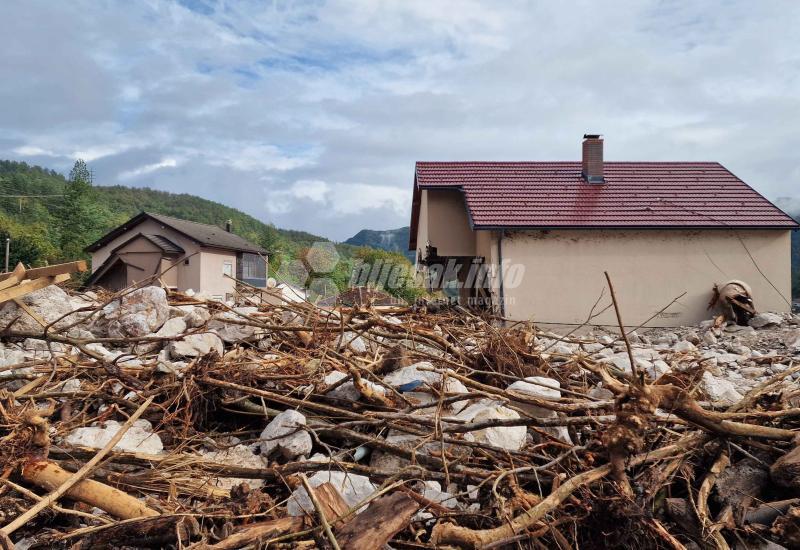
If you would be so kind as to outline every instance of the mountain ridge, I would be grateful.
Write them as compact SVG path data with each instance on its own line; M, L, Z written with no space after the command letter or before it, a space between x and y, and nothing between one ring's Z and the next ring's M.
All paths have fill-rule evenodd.
M387 230L377 230L363 229L352 237L342 242L354 246L365 246L402 254L413 262L415 258L415 253L408 250L408 246L410 230L409 226L405 226L400 228Z

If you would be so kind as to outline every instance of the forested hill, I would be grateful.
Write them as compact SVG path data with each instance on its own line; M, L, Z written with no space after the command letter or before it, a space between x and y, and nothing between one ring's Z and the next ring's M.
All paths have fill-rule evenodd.
M408 251L409 235L410 228L406 226L401 228L389 230L371 230L365 229L360 231L354 236L343 242L356 246L367 246L403 254L413 262L416 253Z
M73 258L80 249L143 210L209 224L223 225L227 219L232 220L234 232L272 251L287 253L325 239L305 232L278 229L236 209L189 194L177 194L145 188L132 188L121 186L94 186L89 189L86 198L73 208L83 211L63 212L74 205L64 195L69 183L63 175L51 170L14 161L0 161L0 238L12 236L11 266L20 261L29 265L39 265ZM72 231L77 242L64 243L63 218L71 216L83 218L72 222L80 225Z

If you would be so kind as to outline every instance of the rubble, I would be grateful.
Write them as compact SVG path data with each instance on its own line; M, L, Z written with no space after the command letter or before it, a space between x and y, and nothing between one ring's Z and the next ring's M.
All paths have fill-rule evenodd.
M719 294L732 318L714 318L697 326L631 330L626 341L613 329L597 327L558 333L527 323L504 327L500 320L459 309L353 302L345 307L318 307L298 298L255 304L243 297L238 307L153 287L81 296L51 285L25 295L25 306L48 320L64 318L45 334L39 322L28 323L12 301L0 307L0 318L17 319L3 334L0 358L0 458L0 547L16 544L33 548L127 547L146 539L130 533L159 533L151 547L204 549L257 547L295 548L328 547L331 536L341 541L379 540L393 548L568 547L732 547L765 543L792 547L800 495L798 489L800 330L796 317L783 313L749 312L736 284ZM59 491L50 504L40 497Z

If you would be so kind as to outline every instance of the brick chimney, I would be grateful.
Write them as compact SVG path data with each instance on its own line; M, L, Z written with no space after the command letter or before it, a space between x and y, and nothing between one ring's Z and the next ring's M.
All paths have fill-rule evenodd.
M225 228L226 232L232 232L232 223L233 223L231 219L227 219L225 223Z
M601 134L584 134L584 138L582 144L582 178L589 183L596 184L604 183L603 141Z

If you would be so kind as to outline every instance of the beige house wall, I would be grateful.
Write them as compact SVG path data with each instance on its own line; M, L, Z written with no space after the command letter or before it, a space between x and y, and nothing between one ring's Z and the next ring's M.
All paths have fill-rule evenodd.
M502 258L509 264L504 267L505 314L508 318L562 324L583 323L606 286L603 272L607 270L612 279L626 325L638 326L682 294L687 293L647 326L670 326L694 324L711 316L706 309L713 284L738 279L751 285L756 308L760 311L787 311L791 289L790 230L680 230L654 229L650 230L561 230L506 233L502 240ZM613 325L616 321L610 308L592 323ZM609 304L609 294L606 288L602 303Z
M160 267L161 273L161 279L164 283L166 285L171 288L178 288L178 271L180 264L172 267L174 261L178 259L162 258Z
M151 219L147 219L116 238L92 254L91 268L93 272L100 267L109 256L111 252L137 234L156 234L161 235L178 245L186 251L186 259L179 262L167 275L167 284L176 286L179 291L191 290L204 292L210 295L223 297L234 292L235 284L233 280L222 277L224 261L232 261L232 275L236 274L236 252L201 247L198 243L176 231ZM143 238L131 243L131 247L139 248L149 246L148 250L157 248ZM147 260L147 277L153 274L157 265ZM138 270L129 270L137 272L134 278L138 277ZM137 254L127 256L132 258ZM171 265L170 262L163 265Z
M436 248L439 256L475 256L475 234L471 229L466 211L463 194L459 191L449 190L422 190L420 200L420 211L417 234L417 250L424 253L427 243Z
M220 251L213 251L210 249L203 249L200 254L201 271L200 274L200 284L199 288L204 292L213 296L218 296L225 300L227 294L233 294L235 290L235 280L223 276L223 267L226 261L231 262L231 275L235 277L236 271L236 255L234 252Z
M416 258L417 262L423 258L420 256L425 254L426 247L429 242L428 219L428 190L422 190L420 194L420 202L417 232L417 243Z

